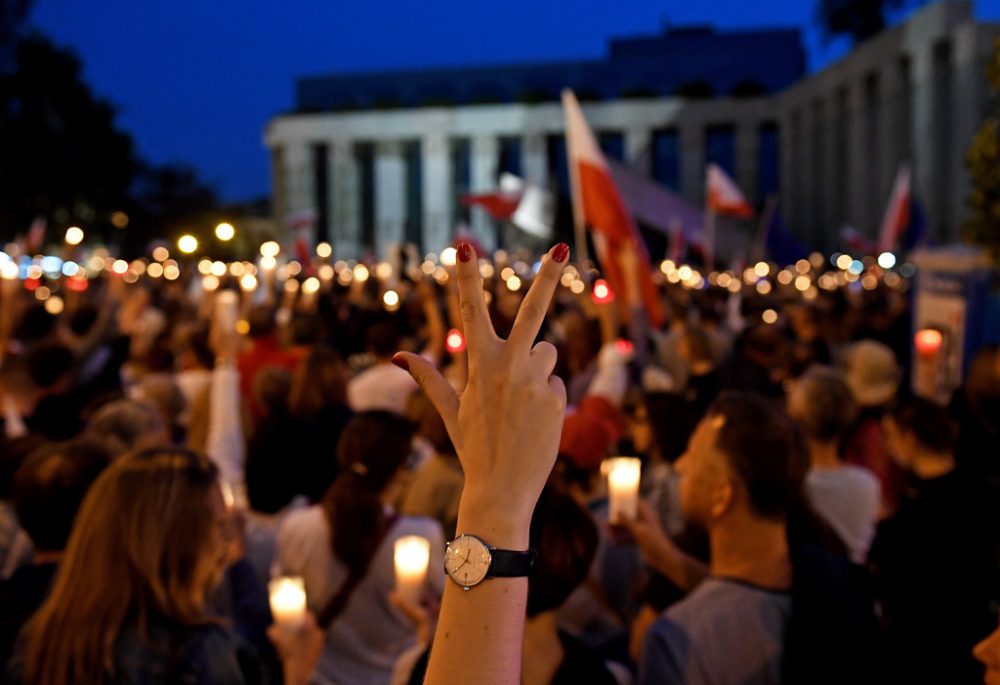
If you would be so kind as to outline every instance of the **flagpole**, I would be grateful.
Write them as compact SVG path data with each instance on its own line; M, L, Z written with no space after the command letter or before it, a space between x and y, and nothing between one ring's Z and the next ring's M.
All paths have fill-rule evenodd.
M748 254L748 263L756 262L765 258L767 240L777 206L777 196L772 194L767 197L761 216L757 231Z

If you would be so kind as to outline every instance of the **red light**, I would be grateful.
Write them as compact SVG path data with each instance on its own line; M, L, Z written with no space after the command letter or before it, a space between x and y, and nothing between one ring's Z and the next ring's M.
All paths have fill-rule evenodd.
M594 283L592 297L593 301L598 304L606 304L614 301L615 297L615 294L608 283L604 279L599 279Z
M634 350L634 345L631 341L624 339L618 339L615 343L615 348L621 355L626 356L630 355Z
M32 292L36 290L40 285L41 281L37 278L29 278L24 281L24 285L25 289Z
M943 337L941 332L935 329L928 328L918 331L914 337L914 344L917 351L921 356L930 357L936 355L941 349L943 342Z
M458 353L464 351L466 346L465 340L463 334L456 329L453 329L448 332L446 339L446 347L449 352L454 353Z
M86 278L78 277L71 277L66 282L66 288L74 292L85 292L89 286L89 282Z

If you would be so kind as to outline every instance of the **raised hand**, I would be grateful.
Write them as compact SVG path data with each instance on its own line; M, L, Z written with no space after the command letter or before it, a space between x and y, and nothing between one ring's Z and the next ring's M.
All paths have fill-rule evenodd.
M469 381L460 397L431 364L417 355L399 352L393 362L411 372L440 413L455 446L465 474L461 522L469 532L496 536L490 542L497 545L525 543L532 510L555 462L567 398L562 380L551 375L556 363L556 350L549 342L534 343L570 252L567 245L559 244L550 251L520 309L508 340L498 338L488 315L479 268L471 246L462 242L458 247L457 273L461 316L467 344Z

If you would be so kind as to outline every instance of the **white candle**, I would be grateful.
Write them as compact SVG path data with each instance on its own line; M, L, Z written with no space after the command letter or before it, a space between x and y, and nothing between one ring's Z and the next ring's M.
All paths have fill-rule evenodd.
M303 577L279 577L269 581L269 593L270 605L275 624L284 628L294 629L300 627L305 617L306 609L306 596Z
M235 330L238 318L239 306L238 296L234 291L227 290L218 293L216 297L215 315L217 324L222 331L231 332Z
M602 470L606 470L608 480L609 502L609 520L613 523L626 519L635 519L637 515L641 463L638 458L624 457L616 457L606 460L607 467L602 466Z
M394 556L397 591L414 602L420 602L428 569L430 553L430 544L428 540L420 536L403 536L395 541Z

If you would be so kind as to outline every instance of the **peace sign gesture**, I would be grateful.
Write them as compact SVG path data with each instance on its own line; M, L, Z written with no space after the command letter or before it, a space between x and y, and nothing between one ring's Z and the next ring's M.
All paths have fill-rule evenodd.
M567 395L562 380L552 376L558 354L548 342L534 344L570 251L567 244L556 245L546 256L532 286L522 304L508 340L499 339L489 318L477 262L470 244L460 243L457 249L457 271L461 314L467 346L469 381L460 396L426 359L411 353L398 353L392 361L410 372L442 416L463 467L465 478L460 525L467 531L493 536L490 542L496 546L526 544L527 529L534 506L556 459Z

